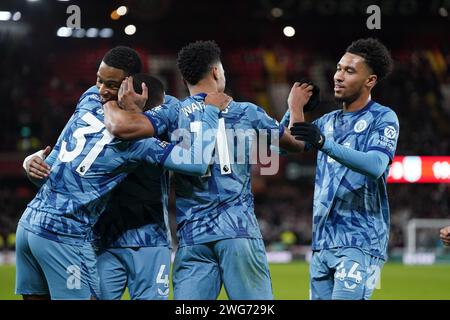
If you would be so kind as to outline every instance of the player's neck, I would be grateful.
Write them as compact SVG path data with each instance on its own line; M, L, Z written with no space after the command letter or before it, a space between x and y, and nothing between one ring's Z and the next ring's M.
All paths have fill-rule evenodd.
M214 82L205 80L201 80L195 85L190 86L188 87L190 94L191 95L195 95L201 93L211 93L218 92L217 88L217 84Z
M360 110L364 108L370 100L371 96L369 92L367 94L363 94L359 96L356 100L352 101L351 103L343 102L343 111L346 112L355 112Z

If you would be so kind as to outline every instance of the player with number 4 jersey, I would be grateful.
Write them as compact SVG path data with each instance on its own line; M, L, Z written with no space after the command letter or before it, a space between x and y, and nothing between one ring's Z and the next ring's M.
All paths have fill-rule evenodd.
M127 287L131 300L166 300L169 296L169 280L171 261L171 235L169 227L168 214L169 173L164 167L158 167L147 163L143 163L123 180L113 191L107 203L106 209L94 226L93 230L95 235L94 243L97 257L97 268L100 279L100 299L111 300L120 300ZM130 77L126 80L131 88L138 94L142 94L142 82L151 94L146 101L143 111L164 103L170 103L178 100L165 94L163 85L158 79L146 74L137 74L132 76L132 87ZM51 168L57 157L57 150L53 150L45 159L45 163ZM100 66L98 73L100 77L105 74L105 66ZM40 187L45 180L32 181ZM102 86L98 93L103 93ZM113 52L119 50L114 47Z
M103 107L96 87L92 87L80 99L74 114L66 125L55 147L58 155L53 165L50 175L35 197L28 205L19 222L17 234L17 269L18 281L16 290L18 294L38 295L49 294L52 299L85 299L98 296L98 276L96 271L95 256L91 245L92 235L92 227L104 210L112 190L131 172L144 162L186 174L201 175L205 173L213 152L204 154L205 158L194 162L195 156L216 140L205 141L202 136L197 135L188 149L153 138L136 141L124 141L116 139L107 131L104 125ZM204 109L201 125L203 132L217 129L219 107L208 105ZM75 262L67 267L67 261ZM73 278L67 278L67 272Z
M215 159L206 175L199 177L194 177L179 173L175 174L178 248L174 262L173 279L175 299L216 299L223 285L227 294L230 299L273 299L270 276L264 245L254 210L254 203L251 188L251 146L259 144L257 139L242 139L248 131L260 134L290 150L299 151L301 144L297 141L274 119L268 116L264 110L254 104L246 102L231 102L228 108L220 113L218 136L215 148ZM220 58L220 49L214 41L198 41L188 45L179 52L178 66L191 95L174 105L158 107L150 111L147 119L141 115L132 115L116 110L105 110L105 117L116 118L120 116L122 120L111 127L112 133L122 138L130 139L155 134L169 133L177 141L180 130L186 132L198 130L192 124L200 117L205 105L205 92L223 92L225 88L225 74ZM305 98L301 104L306 104L311 87L297 88ZM242 144L238 146L238 139Z

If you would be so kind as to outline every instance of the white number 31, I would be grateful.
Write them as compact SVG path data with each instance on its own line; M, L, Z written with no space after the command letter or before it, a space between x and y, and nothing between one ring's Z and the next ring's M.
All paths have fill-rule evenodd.
M88 124L88 126L76 129L73 134L73 136L76 140L76 147L71 151L67 150L67 141L62 141L60 152L58 156L61 162L71 162L82 153L86 143L85 135L92 133L96 133L101 132L102 138L98 140L83 160L79 165L76 170L83 177L103 149L105 145L113 140L114 136L110 134L107 130L103 130L105 126L100 120L90 113L86 113L80 118Z

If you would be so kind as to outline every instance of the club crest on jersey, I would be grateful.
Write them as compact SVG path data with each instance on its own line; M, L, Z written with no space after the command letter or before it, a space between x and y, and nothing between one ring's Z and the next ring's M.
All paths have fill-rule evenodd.
M387 126L384 130L384 136L390 139L391 139L395 138L397 133L395 128L392 126Z
M165 141L161 140L158 142L158 143L160 147L165 148L169 145L169 143Z
M364 120L360 120L355 124L354 129L354 131L357 133L359 133L363 131L367 128L367 122Z

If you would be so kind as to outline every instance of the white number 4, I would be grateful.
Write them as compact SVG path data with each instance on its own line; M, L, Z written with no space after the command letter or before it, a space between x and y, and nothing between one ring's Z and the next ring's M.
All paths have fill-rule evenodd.
M354 278L356 283L360 283L362 279L360 271L356 271L359 266L359 264L358 263L354 263L347 275L348 278Z
M157 276L156 283L160 284L164 284L165 287L168 287L169 285L169 278L168 274L164 274L164 273L166 266L165 264L162 264L160 268Z
M356 270L359 266L359 264L358 263L354 263L352 267L350 269L348 273L346 273L344 266L344 262L341 262L339 266L337 268L335 275L335 277L342 281L346 278L345 277L356 279L355 280L356 283L360 283L362 281L361 272Z

